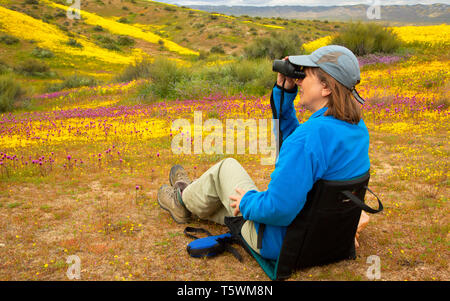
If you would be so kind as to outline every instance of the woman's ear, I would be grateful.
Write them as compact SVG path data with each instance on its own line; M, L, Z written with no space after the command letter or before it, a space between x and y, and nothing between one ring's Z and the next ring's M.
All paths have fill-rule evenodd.
M325 97L329 96L331 94L331 90L329 89L325 83L322 83L323 87L322 92L322 96Z

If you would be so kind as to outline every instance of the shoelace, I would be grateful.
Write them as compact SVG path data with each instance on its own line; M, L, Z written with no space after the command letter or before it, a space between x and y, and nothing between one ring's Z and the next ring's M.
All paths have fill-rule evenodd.
M169 194L170 198L174 199L176 195L176 191L174 187L170 187L170 185L166 190L167 193Z
M190 183L191 182L185 170L180 170L182 169L175 171L175 178L177 178L177 179L185 181L186 183Z

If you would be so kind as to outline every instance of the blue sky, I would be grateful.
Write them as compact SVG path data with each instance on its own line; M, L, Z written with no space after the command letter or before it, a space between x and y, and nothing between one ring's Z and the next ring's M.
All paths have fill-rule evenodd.
M158 0L157 2L159 2L182 5L229 5L227 6L236 5L264 6L285 5L319 6L364 4L371 5L378 1L382 5L403 5L441 3L450 4L450 0L424 0L420 1L408 0L364 0L360 1L350 0L166 0L162 1Z

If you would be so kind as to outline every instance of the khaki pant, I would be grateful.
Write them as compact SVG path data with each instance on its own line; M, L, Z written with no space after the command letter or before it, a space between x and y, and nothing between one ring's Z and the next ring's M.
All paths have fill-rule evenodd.
M233 215L234 208L230 207L231 200L228 198L232 195L239 195L234 188L239 188L245 191L254 190L258 190L254 183L248 174L238 161L232 158L227 158L212 166L202 175L185 188L182 194L182 200L188 210L202 219L208 220L224 225L224 217ZM241 234L249 246L258 253L260 253L257 247L257 233L253 221L246 221L241 230Z

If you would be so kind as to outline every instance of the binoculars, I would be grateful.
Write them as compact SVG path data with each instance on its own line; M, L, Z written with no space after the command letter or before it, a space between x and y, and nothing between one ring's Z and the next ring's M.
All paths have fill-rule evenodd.
M302 71L302 66L296 65L293 64L288 61L290 60L274 60L273 63L273 68L272 68L274 72L278 72L288 77L296 79L302 79L306 76L304 71Z

